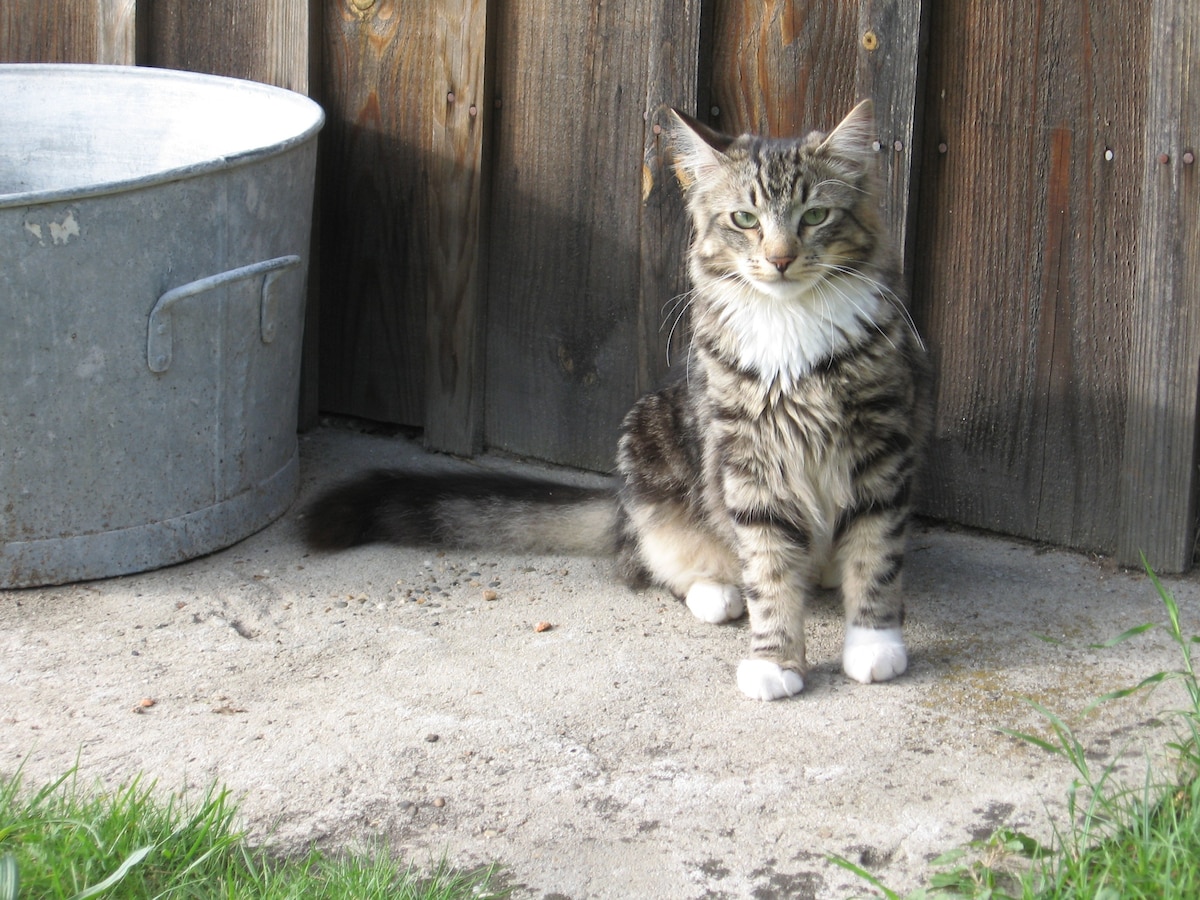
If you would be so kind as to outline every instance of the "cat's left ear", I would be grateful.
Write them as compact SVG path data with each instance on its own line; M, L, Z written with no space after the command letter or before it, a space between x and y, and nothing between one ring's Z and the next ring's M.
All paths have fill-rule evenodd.
M819 150L867 164L875 154L874 144L877 139L872 100L868 99L857 104L846 117L828 134L820 145Z
M697 181L702 181L719 169L725 158L724 153L734 139L712 129L678 110L671 108L672 122L670 128L671 144L675 159L674 167L677 178L685 189Z

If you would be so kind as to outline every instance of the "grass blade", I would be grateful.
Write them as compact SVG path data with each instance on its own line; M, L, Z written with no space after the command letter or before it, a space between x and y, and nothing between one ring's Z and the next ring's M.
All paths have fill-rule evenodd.
M139 848L129 855L114 872L102 881L74 895L70 900L86 900L107 890L120 882L137 865L150 853L154 850L154 845Z
M838 855L831 855L826 858L831 862L843 868L867 882L883 893L884 897L888 900L902 900L900 895L886 886L872 874L861 867Z
M0 858L0 900L17 900L19 891L19 868L15 857L9 853Z

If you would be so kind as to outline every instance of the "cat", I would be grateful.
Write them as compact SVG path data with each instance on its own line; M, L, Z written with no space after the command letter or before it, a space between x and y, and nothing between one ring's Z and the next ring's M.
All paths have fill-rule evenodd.
M451 477L372 472L319 497L306 514L307 541L315 548L336 549L374 541L501 548L516 552L613 553L630 584L665 586L702 621L721 624L749 612L750 656L739 663L735 683L749 697L770 701L801 693L806 673L805 607L818 587L840 585L845 611L843 671L861 683L889 680L907 669L900 578L912 505L912 488L930 418L927 362L923 345L902 303L899 265L882 223L874 186L875 129L870 101L863 101L830 132L794 139L723 135L674 110L669 135L694 232L688 258L692 289L685 297L691 332L685 377L638 400L621 424L614 489L586 489L493 475Z

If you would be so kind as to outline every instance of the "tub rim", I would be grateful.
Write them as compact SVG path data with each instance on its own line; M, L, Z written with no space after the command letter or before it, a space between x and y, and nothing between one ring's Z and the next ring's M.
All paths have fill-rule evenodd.
M163 169L146 175L73 187L35 190L16 193L0 193L0 209L37 206L121 193L196 177L211 172L241 167L285 153L312 140L325 124L324 109L311 98L296 91L248 79L148 66L65 63L0 63L0 78L16 73L59 71L116 75L123 78L154 79L164 78L201 83L218 83L233 90L280 96L297 107L309 107L313 115L311 123L301 131L280 141L226 156L217 156L195 163Z

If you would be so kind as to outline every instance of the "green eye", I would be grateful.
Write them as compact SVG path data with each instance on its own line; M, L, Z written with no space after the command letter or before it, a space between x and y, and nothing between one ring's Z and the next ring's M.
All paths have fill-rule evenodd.
M813 207L806 210L802 215L802 221L805 225L812 226L820 225L828 218L829 212L829 208L817 207Z
M752 213L739 210L732 213L731 217L733 222L738 228L745 229L751 229L757 227L759 222L758 218Z

